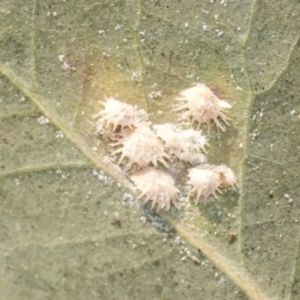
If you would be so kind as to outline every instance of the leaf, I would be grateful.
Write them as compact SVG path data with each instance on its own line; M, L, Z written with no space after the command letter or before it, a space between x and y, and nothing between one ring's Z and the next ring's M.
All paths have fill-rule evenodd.
M0 3L0 117L1 172L0 197L0 248L1 295L3 299L183 299L298 299L299 281L299 187L297 180L299 157L299 59L299 1L250 1L102 1L65 2L39 1L21 3L17 1ZM108 97L116 97L147 110L153 122L175 122L178 118L171 108L175 96L195 82L203 82L232 104L231 125L223 135L213 131L210 137L209 162L216 164L225 163L233 168L239 179L238 193L226 192L218 202L195 205L191 202L179 212L175 208L169 213L156 214L141 206L134 196L134 188L122 170L109 155L107 142L96 135L94 115L101 109L100 101ZM231 233L237 233L236 241L229 243ZM182 178L176 178L180 188L184 188Z

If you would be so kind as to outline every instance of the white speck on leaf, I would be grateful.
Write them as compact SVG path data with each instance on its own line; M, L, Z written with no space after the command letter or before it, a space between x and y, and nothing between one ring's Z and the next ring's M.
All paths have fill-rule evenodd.
M62 55L58 55L58 58L61 63L64 59L65 55L61 54Z
M218 29L216 29L217 37L221 37L224 33L224 32Z
M41 116L37 119L39 124L41 125L45 125L50 123L49 119L43 116Z
M162 92L160 91L154 91L149 94L149 98L153 99L157 98L161 98L162 96Z
M115 29L116 31L121 29L122 27L122 25L118 24L115 26Z
M56 135L56 138L63 138L64 136L64 134L60 131L58 131Z

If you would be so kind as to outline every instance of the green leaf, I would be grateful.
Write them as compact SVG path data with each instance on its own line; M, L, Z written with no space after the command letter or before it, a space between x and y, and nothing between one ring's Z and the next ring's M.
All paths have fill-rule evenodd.
M0 286L2 299L287 299L298 299L300 276L299 245L300 192L297 175L299 166L300 90L299 61L300 6L299 1L126 1L43 1L23 2L13 0L0 3L0 213ZM195 82L203 82L233 106L230 114L231 124L224 133L218 134L214 128L209 136L209 162L215 164L225 163L234 170L238 178L238 192L228 191L221 195L219 201L195 205L191 200L179 211L174 208L169 212L158 214L139 204L134 187L123 170L109 154L108 141L97 136L94 116L102 108L100 102L109 97L114 97L148 110L152 122L175 122L179 119L172 108L176 96ZM181 191L185 189L182 173L175 178ZM236 241L228 241L234 232Z

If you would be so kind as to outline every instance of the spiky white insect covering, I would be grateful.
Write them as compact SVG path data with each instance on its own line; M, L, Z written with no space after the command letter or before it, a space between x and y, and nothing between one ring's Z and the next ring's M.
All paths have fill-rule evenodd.
M206 202L208 198L211 194L212 195L217 199L218 199L216 192L222 192L219 190L221 183L221 181L217 173L212 170L208 168L190 168L188 171L188 177L191 178L187 182L187 184L192 186L189 196L195 193L197 201L199 201L202 196Z
M117 142L113 145L120 147L111 154L120 154L119 165L124 159L128 159L128 166L136 165L139 170L130 177L140 192L140 198L145 196L145 202L152 201L152 208L157 204L158 209L164 209L169 210L172 203L175 203L176 197L179 191L175 186L173 178L169 174L154 168L161 164L167 168L166 158L169 161L172 156L184 162L199 166L187 170L189 179L186 183L191 186L190 195L194 194L198 201L202 196L206 201L211 194L216 198L221 188L236 187L236 178L231 169L224 165L214 166L206 164L207 160L205 155L206 151L207 139L201 132L191 129L184 130L175 125L170 123L153 126L155 133L149 128L148 115L145 111L125 103L118 101L113 98L108 98L103 104L104 108L96 117L100 118L97 124L100 132L105 132L104 127L109 127L108 135ZM209 129L210 123L214 122L218 130L225 130L220 121L227 123L228 118L224 114L225 110L231 108L230 104L220 99L207 87L203 84L199 84L183 91L177 99L180 103L175 110L182 111L182 118L190 119L194 122L198 122L199 127L202 123L206 123ZM180 163L181 167L186 167L184 163Z
M147 125L142 125L132 130L128 130L118 142L114 144L114 146L122 146L112 154L120 153L121 155L119 162L119 164L123 161L124 157L128 159L128 165L130 166L135 163L139 167L143 167L148 165L151 163L156 167L160 161L167 168L167 164L165 160L170 158L168 154L165 152L163 143Z
M150 167L138 171L130 177L136 186L136 189L141 192L139 198L145 196L145 202L152 201L152 209L157 203L158 209L162 209L169 210L171 203L175 204L176 198L179 191L175 186L173 178L168 174L160 170Z
M212 194L217 200L218 198L216 192L221 193L220 188L222 187L226 188L231 186L235 191L236 185L236 178L232 170L225 165L215 166L206 164L202 166L191 168L187 171L189 172L188 177L191 179L186 183L192 187L190 194L196 193L196 197L198 201L203 195L205 201Z
M180 103L176 110L178 111L183 110L182 117L184 119L191 119L193 124L194 122L198 122L198 128L204 123L210 128L211 121L215 122L216 127L222 131L225 131L225 129L221 124L218 119L219 117L225 124L229 125L228 124L227 120L230 120L225 116L224 111L231 108L231 105L227 102L218 98L208 87L203 84L198 84L193 87L185 90L181 92L179 97L176 98Z
M201 134L201 131L197 131L192 129L187 129L189 130L181 130L180 133L179 132L181 138L188 149L190 151L195 152L199 152L200 148L204 153L206 153L205 146L208 145L207 141L208 141L206 137Z
M172 154L174 154L177 158L181 159L182 154L185 152L186 146L183 141L179 134L179 131L174 124L168 123L165 124L153 125L153 127L157 135L160 139L164 141L165 146L166 150Z
M206 153L205 146L207 143L206 137L201 134L201 131L197 131L192 129L184 130L177 128L174 124L166 123L167 124L155 125L153 127L158 137L159 137L164 141L166 149L168 152L174 155L180 160L192 163L197 158L198 160L201 156L205 161L205 157L203 154L199 155L201 150Z
M119 125L122 128L127 127L132 128L147 120L149 115L143 110L131 105L119 101L112 98L108 98L105 102L101 102L105 108L97 114L94 118L100 117L99 122L104 123L108 126L113 126L113 130L114 132Z
M219 165L221 166L216 166L214 169L214 171L218 174L221 181L222 187L228 188L226 187L232 187L235 191L236 187L236 178L233 172L230 168L225 165Z

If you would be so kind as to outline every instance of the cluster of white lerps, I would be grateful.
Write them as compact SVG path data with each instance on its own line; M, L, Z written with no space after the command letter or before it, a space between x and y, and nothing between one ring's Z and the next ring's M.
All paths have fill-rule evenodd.
M176 159L184 162L186 166L197 166L188 169L188 179L187 184L191 186L190 195L195 195L198 201L202 196L206 201L211 194L217 199L216 192L220 192L220 188L231 187L235 189L237 179L231 169L224 165L216 166L207 164L205 145L207 144L207 138L201 134L201 131L192 129L182 129L174 124L169 123L152 125L148 120L148 114L143 110L109 97L106 102L102 102L104 109L95 117L99 117L98 124L106 129L106 131L115 142L112 146L119 147L111 155L120 154L119 165L125 160L128 167L135 166L137 170L130 177L137 189L141 192L140 197L145 196L145 202L151 200L153 208L157 203L159 209L170 209L171 201L174 205L179 192L171 175L161 169L168 170L168 164ZM193 87L183 91L177 99L179 103L175 110L181 112L181 118L189 121L198 123L198 130L202 123L206 123L209 131L211 122L214 122L218 130L224 131L226 129L221 125L220 120L227 124L228 118L224 115L224 110L232 108L230 104L220 99L207 87L203 84L198 84Z

